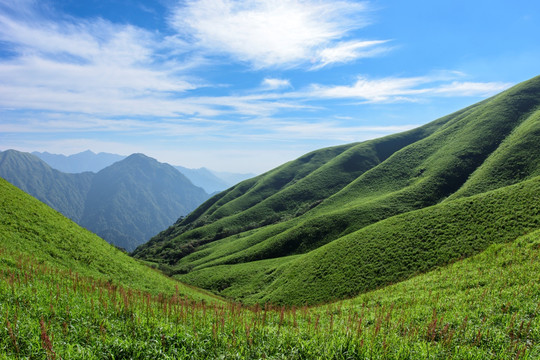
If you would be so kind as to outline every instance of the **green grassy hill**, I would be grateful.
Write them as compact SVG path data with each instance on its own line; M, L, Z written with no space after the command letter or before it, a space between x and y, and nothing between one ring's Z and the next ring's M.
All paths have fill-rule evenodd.
M2 260L4 255L15 259L19 256L31 258L37 263L99 279L155 294L160 293L173 294L178 290L182 294L197 300L212 300L210 296L179 283L144 265L73 222L54 210L0 178L0 263L4 266L14 266L13 260Z
M196 210L134 252L135 257L158 263L161 268L188 282L246 302L313 303L346 297L400 280L483 250L491 243L513 240L518 234L538 228L537 186L540 169L539 153L540 76L514 87L498 95L414 130L374 140L315 151L258 177L245 181L207 201ZM405 247L405 259L399 258L401 241ZM450 221L452 226L442 231L440 225ZM505 187L523 182L524 188ZM471 220L471 211L481 215ZM467 228L473 223L479 228Z
M153 238L150 242L138 248L133 254L147 258L164 259L174 263L198 246L247 231L268 225L289 222L294 225L298 223L298 218L315 208L325 200L345 187L364 173L376 166L396 151L430 134L448 119L444 118L438 121L408 132L366 142L323 149L308 154L292 162L283 165L267 173L245 181L213 197L172 227Z
M125 277L124 282L110 282L84 264L71 260L71 265L98 277L88 277L62 267L71 256L52 263L59 251L52 247L55 230L59 225L59 216L39 203L0 180L0 194L11 201L2 203L2 219L11 219L1 223L0 278L0 359L28 358L37 359L149 359L232 359L362 359L537 359L540 355L540 231L536 231L508 243L491 245L482 253L399 283L366 293L350 300L316 307L247 307L231 303L194 303L176 295L152 295L139 291L141 284ZM15 223L14 213L18 219L33 220L38 213L41 220L49 222L45 230ZM20 242L15 243L3 240L6 234L18 234ZM80 236L81 228L69 234L69 229L62 227L69 235ZM40 242L36 238L38 234L46 239ZM23 207L12 205L18 201ZM127 286L131 282L136 288Z
M166 277L115 248L0 178L0 359L26 358L39 359L139 359L218 358L327 359L365 358L378 359L539 359L540 355L540 180L538 165L540 78L536 78L504 93L415 130L372 141L320 150L231 189L213 198L137 252L138 256L153 261L179 278L254 306L227 303ZM328 302L320 306L305 305Z

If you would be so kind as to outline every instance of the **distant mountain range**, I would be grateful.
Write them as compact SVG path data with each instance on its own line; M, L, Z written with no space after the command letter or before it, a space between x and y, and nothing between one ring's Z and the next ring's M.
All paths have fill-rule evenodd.
M38 157L52 167L65 173L79 173L88 171L97 172L112 164L127 157L125 156L108 153L95 153L87 149L86 151L68 156L60 154L53 154L46 152L32 152L32 154ZM255 176L255 174L247 173L246 174L226 172L215 172L206 168L192 169L181 166L174 166L195 185L204 189L207 193L212 194L226 189L244 180Z
M195 169L191 169L180 166L175 166L175 168L183 174L195 184L201 187L210 194L224 190L232 186L231 184L222 179L217 177L214 173L205 168Z
M297 305L333 301L386 286L482 251L492 244L511 241L540 227L540 77L536 77L495 96L415 129L373 140L317 150L259 176L252 178L214 196L184 218L137 249L133 254L140 259L153 262L182 281L246 303L285 303Z
M102 152L97 154L89 150L68 156L60 154L53 154L46 152L33 152L31 153L44 161L53 168L66 173L79 173L88 171L97 172L110 165L125 158L125 156Z
M191 181L172 166L161 163L142 154L134 154L110 165L96 173L89 172L77 173L64 173L51 167L34 155L13 150L0 152L0 176L113 244L130 251L147 240L153 235L172 224L179 216L187 214L209 197L202 188L194 186Z

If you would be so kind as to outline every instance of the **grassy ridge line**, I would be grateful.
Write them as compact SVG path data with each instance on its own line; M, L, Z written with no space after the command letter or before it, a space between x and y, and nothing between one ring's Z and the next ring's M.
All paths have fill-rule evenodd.
M189 243L195 247L254 228L289 220L305 213L316 206L322 201L346 186L364 172L374 167L400 149L431 134L451 117L445 117L424 126L405 132L370 141L323 149L307 154L296 160L288 163L255 178L247 180L207 201L182 221L163 232L134 252L135 256L159 261L160 257L171 261L186 256L182 251L170 250Z
M62 269L69 269L79 273L84 276L90 276L110 281L153 293L174 293L177 285L182 294L187 295L196 300L212 300L213 297L177 282L148 267L143 265L107 243L92 233L82 228L41 202L20 190L3 179L0 179L0 248L7 252L24 254L34 257L36 261L46 263Z
M540 176L525 182L468 198L447 202L427 208L392 217L357 231L304 255L274 262L259 261L205 268L183 275L177 275L181 280L248 303L265 302L293 304L318 303L351 296L403 280L414 275L482 251L492 243L511 241L524 233L540 227ZM241 274L241 281L234 283L235 274ZM251 282L246 279L246 274L254 274ZM223 289L223 284L230 286Z
M182 273L207 267L219 266L306 253L380 220L438 203L457 191L478 168L524 123L539 104L540 81L538 77L482 102L412 131L358 144L332 159L309 175L290 185L245 211L226 216L206 225L203 220L195 230L175 228L177 238L164 237L135 254L142 258L167 264L172 273ZM328 179L341 179L344 172L341 166L352 162L365 169L355 179L349 179L339 191L329 194L315 207L299 200L314 199L304 194L325 187ZM383 159L378 165L364 167L362 159ZM254 187L244 195L253 199L260 194ZM378 154L388 148L388 144L394 144L394 148L383 155ZM309 205L305 212L291 211L305 205ZM258 226L257 232L236 232ZM263 218L261 223L252 220ZM286 165L289 170L294 162ZM515 137L517 145L520 139Z
M262 185L267 186L266 178L271 179L270 183L275 183L277 178L294 176L299 180L294 180L282 190L274 189L272 196L265 198L254 206L244 211L220 218L213 223L204 225L209 219L203 221L194 219L202 217L202 212L207 211L207 207L219 198L223 203L239 201L238 197L231 200L221 200L229 196L221 194L204 204L181 223L170 228L136 250L134 256L157 262L173 263L182 257L182 261L170 272L184 272L193 268L200 262L208 262L216 259L220 255L227 256L255 245L287 229L297 226L301 221L298 217L316 206L323 200L387 158L400 149L431 134L443 124L450 120L452 116L448 116L416 129L357 144L353 144L341 147L323 149L306 155L257 178L248 180L229 190L242 198L251 199L256 192L255 202L261 200L258 191ZM239 241L232 247L224 246L220 238L245 229L257 228L277 221L274 227ZM300 245L295 253L302 253L321 245L312 243ZM190 254L195 249L211 256L202 260L203 254L193 254L198 263L190 263ZM308 174L301 168L309 165L311 170L314 164L318 167ZM181 224L191 223L197 229L191 230ZM279 256L266 254L255 258L263 258ZM231 263L225 257L217 263ZM217 252L210 251L215 246L220 248ZM233 262L241 261L237 257ZM248 255L250 260L256 259ZM228 241L238 238L235 236Z
M511 133L523 123L533 110L540 106L540 77L537 77L480 103L457 113L449 115L449 120L430 136L415 143L392 155L387 161L367 172L315 209L313 213L323 215L331 211L341 211L343 207L352 208L360 206L369 201L386 203L392 194L410 194L409 198L398 199L399 202L410 202L417 198L418 204L410 204L414 206L433 205L460 188L467 179L499 146ZM514 140L519 143L520 138Z
M233 304L207 304L189 302L175 294L169 297L153 296L128 288L52 268L24 257L11 255L0 249L0 359L26 358L39 359L116 359L121 358L144 359L215 359L219 358L252 359L347 359L351 358L392 359L538 359L540 355L540 249L540 230L509 244L494 244L481 254L386 288L368 293L352 300L318 307L285 308L261 307L248 308Z
M490 156L479 169L475 171L464 185L455 193L448 198L448 200L469 196L513 184L540 175L540 147L538 144L540 137L540 109L537 109L517 128L512 132Z
M277 168L252 179L248 179L233 187L215 196L203 204L179 223L178 227L184 231L190 231L191 237L195 239L206 238L211 239L210 235L200 233L197 228L220 219L256 206L261 202L301 178L311 173L330 159L353 145L331 147L320 152L316 152L305 155L296 162L291 162L284 164ZM161 237L174 235L177 230L170 228L150 241L147 246L142 245L142 249L159 242ZM247 224L243 218L243 227L259 218L261 214L256 213L250 217ZM223 226L219 224L214 226L217 230L213 230L212 236L223 230ZM256 209L255 212L268 212L269 209Z
M314 303L347 297L393 283L482 251L491 244L511 241L523 234L540 227L540 177L498 190L392 217L353 233L303 256L287 265L280 277L269 286L261 300L294 303Z
M380 220L437 203L458 189L498 147L500 143L510 142L523 149L533 145L534 140L538 141L538 133L525 134L517 129L531 130L531 126L538 123L535 116L530 116L531 110L538 106L537 94L540 90L540 78L528 82L526 87L519 86L483 102L446 117L430 125L435 130L432 135L423 138L389 155L387 160L366 171L343 189L300 217L270 229L265 228L256 233L241 235L244 239L230 238L217 244L210 244L201 248L202 254L195 253L191 256L183 257L172 269L182 272L214 266L240 263L305 253ZM276 193L275 198L283 195L283 202L294 199L286 190ZM376 141L356 145L350 152L363 146L371 148ZM339 177L340 171L332 171L333 177ZM175 253L171 252L168 260L173 262ZM392 137L407 137L406 133Z
M498 148L499 144L516 132L523 124L536 122L531 114L539 106L540 78L536 78L479 104L449 116L442 126L430 136L416 142L392 154L386 161L364 173L348 186L300 218L290 222L285 230L269 237L259 236L269 234L268 228L261 229L261 234L253 233L243 242L250 247L239 248L232 245L226 253L225 241L220 244L219 251L212 251L216 247L211 244L204 248L204 256L193 254L194 261L188 257L179 261L178 268L194 270L200 274L181 276L182 280L204 286L215 291L222 288L219 274L201 275L204 267L209 270L214 267L217 272L233 269L215 266L237 264L307 252L327 243L337 240L366 226L386 218L437 203L460 188L470 175ZM224 290L223 294L247 301L258 301L299 302L302 297L297 294L292 301L285 295L271 295L257 299L249 289L258 287L252 284L242 293L245 281L243 277L242 283ZM320 302L325 296L315 299L315 294L320 288L313 292L294 280L295 276L287 272L287 264L279 272L272 268L265 269L267 273L272 273L276 282L291 284L292 292L304 289L310 302ZM305 256L314 263L298 265L303 277L306 273L314 272L308 276L317 276L320 258ZM331 288L324 288L328 296L348 296ZM267 291L282 292L266 286L272 281L267 280L259 286ZM338 261L351 261L354 268L354 259L345 256ZM209 277L217 280L216 287L208 282ZM370 279L371 286L380 282L380 279ZM236 239L229 239L231 245L241 243ZM402 274L395 274L394 279L401 278ZM231 279L231 274L223 274L227 279ZM521 139L513 137L518 145ZM372 272L369 276L380 277Z

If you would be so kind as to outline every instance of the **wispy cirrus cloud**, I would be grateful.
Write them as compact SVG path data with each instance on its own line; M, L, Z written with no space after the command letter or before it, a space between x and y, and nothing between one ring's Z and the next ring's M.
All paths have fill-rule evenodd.
M30 117L25 121L12 121L5 119L0 125L0 132L7 133L15 132L22 133L61 133L68 134L90 132L106 134L123 133L129 133L133 136L158 136L162 138L174 138L180 136L189 136L191 140L196 139L203 141L208 141L217 137L234 141L262 141L269 140L281 142L291 142L303 140L315 140L323 138L332 141L347 142L363 140L389 134L395 132L408 130L419 125L417 124L377 126L371 125L352 125L340 119L312 119L308 120L267 118L263 117L247 119L243 121L213 120L194 118L186 121L178 122L173 120L167 121L150 121L133 118L117 119L101 119L84 115L60 114L51 114L38 120Z
M511 86L513 84L498 82L480 82L458 81L452 81L451 83L442 85L434 89L433 90L434 95L450 96L454 97L465 96L476 96L485 97L493 95Z
M318 69L334 63L344 63L363 58L376 56L382 54L391 50L391 47L381 46L389 41L384 40L360 41L354 40L352 41L341 42L332 47L328 47L320 50L318 54L319 62L314 65L312 69Z
M246 0L242 1L232 0L189 0L176 9L170 23L182 34L191 38L194 45L211 54L228 54L231 58L252 64L254 68L279 67L293 67L305 64L318 68L337 62L348 62L380 52L378 47L385 41L354 41L341 42L352 32L369 24L369 8L366 2L311 0ZM370 51L359 51L368 46Z
M129 25L119 25L100 19L75 21L68 19L53 20L23 7L24 13L0 13L0 39L12 55L0 59L0 106L7 108L20 108L116 115L139 113L144 114L153 114L159 109L158 113L165 116L178 110L170 105L170 97L199 87L197 80L178 71L184 66L173 57L167 57L167 42L148 31ZM206 110L193 106L180 109L183 113L193 113Z
M356 82L350 85L337 85L331 86L314 84L309 91L309 96L317 98L340 99L356 99L372 103L381 103L415 101L422 99L433 97L447 96L464 97L483 97L493 95L511 86L513 84L498 82L472 82L452 80L448 75L443 76L435 75L427 75L418 77L391 77L376 79L371 79L361 76L357 78ZM452 76L464 76L456 73Z
M284 119L280 120L272 119L259 119L246 122L244 125L250 129L252 133L244 135L252 139L280 141L311 140L325 139L336 142L351 142L365 140L390 134L396 132L409 130L420 125L419 124L391 125L382 126L354 124L338 119L318 119L311 121L309 120L300 122L295 119ZM256 129L265 129L263 134L257 133Z

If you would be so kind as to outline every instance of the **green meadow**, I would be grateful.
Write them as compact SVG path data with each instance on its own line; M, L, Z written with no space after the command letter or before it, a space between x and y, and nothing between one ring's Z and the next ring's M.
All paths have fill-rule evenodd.
M433 358L438 359L536 359L540 354L540 231L536 231L508 243L491 245L482 253L384 288L368 292L349 300L314 306L249 306L202 297L195 292L186 293L178 282L174 289L165 287L142 290L140 281L127 285L113 282L96 273L91 274L84 263L72 261L70 269L34 254L8 248L3 241L0 254L0 359L28 358L37 359L144 359L148 358L169 359L353 359L357 358L384 359ZM139 275L150 278L154 272L147 268ZM2 225L2 236L9 226Z
M128 255L7 182L0 178L0 359L460 359L539 359L540 351L540 76L484 101L413 130L373 140L318 150L216 195Z

